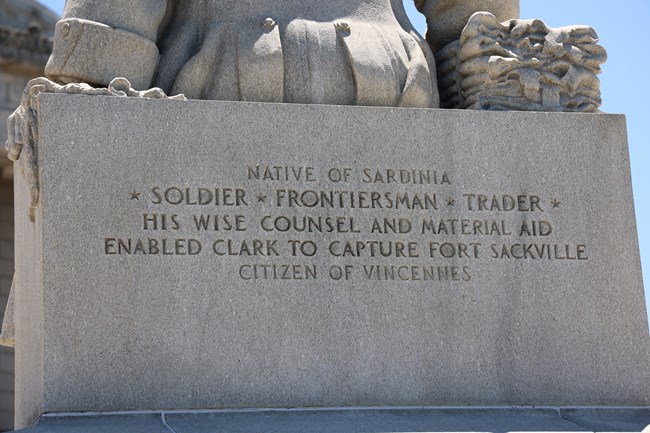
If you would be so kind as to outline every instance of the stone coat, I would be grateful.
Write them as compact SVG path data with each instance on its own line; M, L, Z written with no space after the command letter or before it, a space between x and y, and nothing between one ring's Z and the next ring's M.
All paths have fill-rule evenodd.
M65 83L80 81L105 86L116 76L125 76L137 88L160 87L169 94L184 93L188 98L277 102L426 107L437 107L439 103L433 54L428 46L412 27L399 0L141 0L137 2L126 0L67 0L63 21L57 25L53 55L46 69L47 77Z

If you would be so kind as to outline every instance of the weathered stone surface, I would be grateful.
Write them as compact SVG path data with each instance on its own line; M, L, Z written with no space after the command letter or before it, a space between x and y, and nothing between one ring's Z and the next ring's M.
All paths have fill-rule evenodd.
M495 110L597 112L601 104L600 82L597 76L601 71L600 67L607 59L606 50L598 44L598 36L593 28L586 26L574 26L555 29L547 27L541 20L512 20L501 23L494 15L485 12L473 14L457 41L451 43L436 53L437 68L442 107Z
M280 431L284 433L386 433L411 432L416 433L439 432L511 432L524 431L547 432L641 432L650 422L650 410L646 408L623 409L609 408L576 409L564 408L362 408L339 409L326 408L325 409L285 410L220 411L185 412L179 411L146 415L124 414L115 414L43 417L37 426L20 432L25 433L147 433L151 432L194 433L219 433L223 432L262 433ZM575 422L569 414L581 414Z
M428 110L135 99L44 94L39 97L39 175L42 188L34 222L30 222L27 184L17 168L17 276L16 306L18 426L26 426L42 412L145 409L371 405L649 405L648 332L639 262L623 116Z

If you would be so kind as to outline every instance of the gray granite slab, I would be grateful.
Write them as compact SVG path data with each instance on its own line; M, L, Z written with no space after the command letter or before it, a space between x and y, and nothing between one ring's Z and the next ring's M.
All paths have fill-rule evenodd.
M342 406L575 406L650 405L649 339L640 269L624 116L317 106L205 101L166 101L42 94L39 104L39 171L42 196L32 224L21 168L17 167L16 361L18 426L28 425L43 412ZM310 218L309 232L297 229ZM207 228L196 220L210 218ZM376 250L381 241L387 256ZM297 240L304 249L292 251Z
M157 413L145 415L117 414L43 417L37 426L20 432L25 433L240 433L420 433L443 432L489 432L496 433L519 432L573 432L582 431L605 432L641 432L650 422L650 408L596 408L586 409L540 408L359 408L352 409L218 411Z

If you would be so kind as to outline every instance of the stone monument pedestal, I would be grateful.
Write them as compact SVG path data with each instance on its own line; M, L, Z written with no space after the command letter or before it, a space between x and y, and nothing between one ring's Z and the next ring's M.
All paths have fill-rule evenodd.
M29 217L29 192L19 163L16 174L16 298L17 428L27 427L43 413L193 409L370 406L643 406L650 405L649 339L634 216L624 116L292 105L206 101L172 101L42 94L38 106L40 200L33 223Z

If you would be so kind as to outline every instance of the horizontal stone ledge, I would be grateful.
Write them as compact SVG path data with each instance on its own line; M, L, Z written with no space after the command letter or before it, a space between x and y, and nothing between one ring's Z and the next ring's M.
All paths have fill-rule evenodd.
M285 433L370 433L409 432L415 433L436 432L508 432L519 431L552 432L637 432L646 431L650 420L650 407L404 407L369 407L365 408L318 408L176 411L160 411L49 414L43 416L34 427L20 431L24 433L83 433L88 432L115 433L203 433L238 432L259 433L279 430Z

